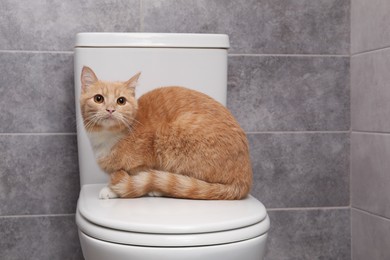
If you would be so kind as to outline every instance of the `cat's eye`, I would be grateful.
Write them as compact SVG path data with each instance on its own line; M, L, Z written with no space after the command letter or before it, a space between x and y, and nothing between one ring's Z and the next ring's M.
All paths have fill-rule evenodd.
M121 97L117 99L117 104L122 105L124 105L126 102L126 98L122 97Z
M97 103L102 103L104 101L104 97L103 96L98 94L99 95L95 95L94 97L94 101Z

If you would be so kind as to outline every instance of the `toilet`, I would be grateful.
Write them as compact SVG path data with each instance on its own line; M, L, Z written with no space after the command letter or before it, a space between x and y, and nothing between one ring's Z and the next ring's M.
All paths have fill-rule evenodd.
M251 195L242 200L228 201L212 201L191 200L157 197L146 197L131 199L115 199L103 200L99 199L99 192L108 182L108 176L98 166L83 125L78 101L81 89L80 75L83 66L91 67L101 80L125 81L138 72L142 72L136 91L137 97L157 87L164 86L183 86L200 91L212 97L226 106L227 76L227 50L229 46L228 35L212 34L168 34L146 33L79 33L76 38L76 44L74 53L75 75L75 86L78 148L81 189L77 207L76 218L83 255L86 260L193 260L197 259L208 260L259 260L263 259L270 222L264 205Z

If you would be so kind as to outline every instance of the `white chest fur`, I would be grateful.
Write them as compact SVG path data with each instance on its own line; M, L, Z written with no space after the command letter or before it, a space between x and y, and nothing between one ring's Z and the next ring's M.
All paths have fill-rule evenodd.
M104 157L108 155L113 147L120 139L124 137L124 134L120 133L115 133L107 131L103 131L99 132L93 133L88 133L88 136L90 140L96 159L104 158Z

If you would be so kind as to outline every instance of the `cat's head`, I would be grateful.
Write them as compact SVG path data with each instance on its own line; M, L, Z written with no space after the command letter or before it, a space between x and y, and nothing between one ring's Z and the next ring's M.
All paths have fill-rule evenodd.
M115 131L122 131L127 129L131 129L137 110L137 102L135 96L135 89L140 73L138 73L125 82L111 82L99 80L91 68L83 66L81 77L81 89L80 106L84 124L85 127L88 132L92 132L104 130Z

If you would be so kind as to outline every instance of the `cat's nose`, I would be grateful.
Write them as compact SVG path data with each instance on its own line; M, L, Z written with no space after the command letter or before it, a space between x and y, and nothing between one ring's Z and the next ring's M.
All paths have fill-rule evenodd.
M111 109L107 109L105 110L111 114L117 110Z

